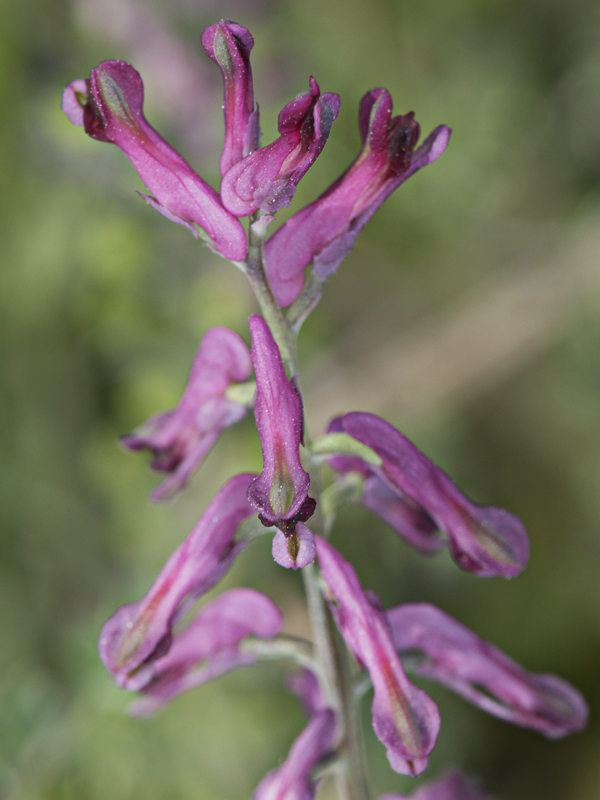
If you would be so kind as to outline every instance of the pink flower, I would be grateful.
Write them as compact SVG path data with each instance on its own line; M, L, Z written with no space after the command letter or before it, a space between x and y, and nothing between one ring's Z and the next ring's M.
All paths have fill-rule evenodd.
M434 746L441 725L437 706L424 692L413 685L406 676L394 645L387 621L381 609L373 604L363 590L353 568L333 547L320 537L315 537L319 564L328 589L326 596L340 632L359 663L367 667L374 689L374 698L372 706L373 727L377 736L386 747L388 759L392 768L398 772L415 776L426 768L429 754Z
M440 546L435 534L436 528L446 534L452 557L461 568L475 573L480 577L515 576L525 568L529 554L529 543L526 531L520 520L503 509L475 504L462 493L444 472L431 461L399 431L379 417L368 413L354 412L334 419L327 430L346 433L374 450L383 462L381 467L370 466L358 458L334 457L329 462L340 472L358 471L367 476L363 501L366 506L377 513L404 538L423 552L432 552Z
M305 566L313 560L315 554L312 533L303 523L314 513L315 501L308 497L310 477L301 464L299 448L303 438L303 413L301 397L294 382L288 379L278 348L266 322L256 314L249 321L252 343L251 355L256 378L255 417L263 452L263 471L248 488L248 499L257 511L264 525L277 527L278 531L273 542L273 557L283 566L297 568Z
M246 542L235 542L234 537L239 524L254 512L246 497L248 483L255 475L247 473L234 476L218 492L188 537L170 557L147 594L138 602L120 607L105 623L100 634L99 649L101 659L120 687L133 690L144 688L155 672L154 662L167 654L172 644L172 628L188 609L189 604L216 585L229 568L239 552L246 546Z
M152 469L170 474L152 493L152 499L158 501L169 497L184 487L192 474L216 441L223 429L241 420L246 412L246 406L227 397L226 392L232 383L247 380L251 371L250 353L246 345L238 334L224 327L215 327L208 330L201 340L184 392L178 405L173 411L165 412L151 418L132 434L121 438L122 445L132 450L149 449L153 454Z
M253 38L247 29L229 20L222 20L217 24L207 27L202 36L202 43L209 57L218 64L222 71L224 82L224 94L225 140L220 162L220 172L223 177L233 165L258 148L260 135L258 109L254 110L254 101L252 75L250 64L250 53L254 45Z
M116 144L129 159L152 194L148 196L142 195L150 205L170 220L186 226L197 236L194 225L198 225L207 234L212 248L224 257L234 261L243 261L247 252L247 238L241 223L225 209L217 192L201 179L186 162L147 122L143 113L144 88L140 74L130 65L121 61L105 61L92 71L89 82L79 78L67 86L63 94L62 109L73 124L84 127L87 134L97 140Z
M352 248L355 240L367 222L389 195L418 170L436 160L446 148L451 130L445 126L437 127L419 148L415 149L420 130L412 112L402 116L392 117L392 101L388 90L380 88L369 92L362 98L359 114L359 124L363 145L359 156L346 172L317 199L293 216L268 240L265 250L266 271L278 303L284 307L294 301L302 289L304 269L312 262L315 274L324 279L334 271ZM224 199L226 206L232 210L228 202Z
M309 91L299 95L284 107L279 115L278 126L280 137L272 143L252 153L232 167L223 178L221 190L224 205L233 214L239 217L250 215L259 209L272 213L290 204L298 183L322 151L339 111L339 96L331 93L320 94L320 89L315 79L311 76Z
M387 794L379 798L379 800L490 800L490 795L473 782L458 770L454 770L440 779L426 783L416 792L410 796L394 794Z
M469 629L436 607L426 603L402 605L388 610L387 615L396 648L407 655L407 663L414 663L415 674L433 679L456 692L481 709L504 720L535 730L550 738L559 738L585 727L588 714L586 703L580 693L565 681L554 675L533 674L524 669L493 645L479 638Z

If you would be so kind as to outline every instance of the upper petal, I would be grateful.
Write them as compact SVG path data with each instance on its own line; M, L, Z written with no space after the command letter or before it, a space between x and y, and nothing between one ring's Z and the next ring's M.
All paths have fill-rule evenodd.
M478 637L469 629L433 605L418 603L399 606L387 611L395 645L400 652L413 653L418 650L425 658L416 662L415 669L418 674L438 681L489 713L516 724L536 730L550 738L558 738L580 729L586 724L588 712L586 704L580 693L565 681L556 676L535 674L528 672L494 646Z

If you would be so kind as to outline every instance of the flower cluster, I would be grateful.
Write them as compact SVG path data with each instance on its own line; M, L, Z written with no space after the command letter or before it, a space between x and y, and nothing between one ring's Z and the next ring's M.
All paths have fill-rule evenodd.
M249 317L250 350L238 334L221 326L208 330L202 339L182 398L174 410L156 415L121 442L127 449L152 451L152 468L168 475L151 497L159 501L181 492L221 433L253 408L263 456L262 473L235 475L220 489L188 537L171 556L144 598L121 608L102 626L99 655L119 686L142 693L131 709L136 714L151 714L175 696L231 670L280 654L303 667L290 680L309 718L282 765L266 776L255 791L254 800L313 799L321 775L361 753L349 744L352 729L340 684L349 677L332 671L336 641L324 619L329 612L357 666L373 687L372 724L394 771L416 777L425 770L441 724L436 703L409 679L407 672L435 680L491 714L555 738L580 729L586 722L587 708L578 691L556 676L532 674L437 607L416 603L385 610L376 596L362 587L354 568L328 540L337 510L346 503L360 503L383 519L404 541L425 555L447 546L457 566L480 577L515 577L527 564L530 543L521 521L504 509L474 504L445 474L397 429L373 414L355 412L333 419L323 437L305 443L302 399L292 357L300 315L281 311L296 300L308 314L325 281L336 269L373 213L407 178L442 155L451 134L446 126L437 127L419 147L420 128L412 112L393 117L390 93L381 87L368 92L361 101L358 122L363 145L355 161L319 198L289 218L268 240L265 234L275 212L291 202L297 185L322 152L340 108L339 96L324 92L311 76L308 90L289 102L279 114L277 140L261 148L250 61L253 39L245 28L228 20L206 28L201 40L208 55L221 69L224 82L225 140L220 160L221 186L217 194L147 122L143 112L143 86L139 74L128 63L109 60L65 88L62 107L71 121L97 140L115 143L128 157L151 193L142 197L167 218L202 234L210 248L248 273L263 314ZM214 597L188 616L196 601L217 585L241 551L257 536L258 525L250 535L241 523L254 516L273 533L272 555L283 568L305 569L318 643L298 642L282 635L283 616L271 599L253 589L235 588ZM483 800L486 794L456 771L419 789L414 800ZM336 476L322 495L314 478L325 460ZM249 239L239 218L250 217ZM380 800L403 800L398 794Z

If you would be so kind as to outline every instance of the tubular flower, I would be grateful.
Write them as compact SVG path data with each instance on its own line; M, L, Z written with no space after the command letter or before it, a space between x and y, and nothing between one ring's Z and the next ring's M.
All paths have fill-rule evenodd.
M201 179L186 162L147 122L143 113L144 88L140 74L130 65L121 61L105 61L92 71L89 81L78 79L67 86L63 94L62 109L73 124L84 127L87 134L97 140L116 144L129 159L152 194L141 196L154 208L170 220L186 226L197 236L194 224L199 226L208 236L212 249L232 261L243 261L247 251L247 239L241 223L224 208L217 192Z
M329 544L319 537L315 537L318 558L322 574L328 588L326 595L338 627L348 646L360 664L367 667L374 689L372 709L374 731L387 749L388 760L395 771L415 776L421 773L427 766L427 757L433 748L439 731L440 721L437 705L424 692L413 685L406 676L395 649L387 621L383 613L365 594L351 565Z
M207 27L202 36L202 43L208 55L221 69L224 81L224 96L225 140L220 162L220 172L223 177L231 167L258 148L260 135L259 124L259 111L254 109L254 100L252 74L250 64L250 54L255 41L247 29L229 20L222 20L217 24Z
M234 476L220 489L188 537L169 558L150 590L140 601L120 608L102 627L99 642L100 658L121 688L136 690L144 687L154 674L154 662L169 652L172 642L172 628L185 613L190 603L213 587L226 572L237 555L247 542L235 542L234 538L238 525L254 512L246 497L248 483L255 475L247 473Z
M279 633L284 623L283 616L275 604L266 596L254 590L246 588L234 588L223 593L202 607L193 620L184 628L175 634L169 652L151 663L152 669L144 672L147 682L141 689L146 696L130 705L130 712L137 715L152 714L178 694L205 683L236 668L256 664L255 659L238 648L239 643L248 636L271 638Z
M340 102L339 96L331 93L321 94L316 80L311 76L309 91L299 95L281 110L278 120L279 138L272 143L252 153L232 167L224 177L221 186L221 193L225 207L233 214L239 217L250 215L259 209L272 213L290 204L298 183L319 156L328 138L332 125L338 114Z
M336 419L329 426L330 431L343 431L374 450L383 462L381 467L369 466L357 459L338 457L331 459L332 466L342 472L359 468L368 478L364 504L379 515L410 543L425 552L435 550L439 545L434 533L436 528L446 534L452 557L461 568L483 577L503 576L514 577L525 567L529 554L529 543L526 531L520 520L503 509L475 504L462 494L449 477L393 426L375 415L354 411Z
M493 715L515 724L535 730L550 738L560 738L585 726L588 714L586 703L578 691L565 681L554 675L532 674L524 669L493 645L479 638L469 629L436 607L425 602L399 606L388 610L387 614L395 645L401 656L406 653L407 663L414 663L415 674L433 679L456 692L475 705Z
M490 795L458 770L454 770L442 778L425 784L412 796L393 794L387 794L379 798L379 800L491 800Z
M313 800L318 785L311 778L311 772L320 759L330 751L336 731L336 722L334 712L328 708L314 715L305 729L295 741L286 760L282 766L268 774L258 786L251 800Z
M226 392L233 382L246 381L251 371L250 352L239 335L225 327L215 327L208 330L202 339L190 373L187 385L178 405L174 410L154 416L132 434L121 438L121 444L132 450L149 449L153 452L152 469L170 474L152 493L152 499L158 501L168 498L184 487L194 471L218 438L223 429L241 420L246 412L246 406L227 397Z
M311 480L300 461L299 447L303 439L303 414L301 397L294 382L288 379L277 345L266 322L257 315L252 315L249 321L252 344L251 354L256 380L255 417L263 452L263 471L248 487L248 499L258 512L261 522L266 526L274 525L278 530L273 543L274 559L283 566L296 568L305 566L314 559L314 546L313 535L303 523L314 513L316 502L307 496Z
M419 169L434 162L446 149L451 130L445 126L437 127L419 148L414 150L421 131L412 111L404 116L392 117L392 99L387 89L379 88L367 93L360 102L359 125L363 148L351 167L317 199L289 219L267 242L265 252L266 270L277 301L283 307L294 301L302 289L304 269L312 262L315 274L323 279L335 271L342 260L351 250L355 240L367 222L389 195Z

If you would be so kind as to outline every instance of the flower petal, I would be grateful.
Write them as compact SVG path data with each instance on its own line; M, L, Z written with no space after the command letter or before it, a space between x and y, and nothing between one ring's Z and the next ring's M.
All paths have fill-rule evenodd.
M254 512L246 497L248 483L255 475L248 473L234 476L219 491L187 538L168 560L148 593L138 602L121 607L103 626L99 641L99 650L102 661L121 688L136 689L144 686L153 670L152 662L166 654L172 644L172 627L185 610L184 600L194 600L214 586L228 569L236 556L247 543L234 541L236 530L240 523Z
M279 565L296 570L304 567L313 562L316 556L314 537L311 531L301 522L297 522L294 531L286 536L281 530L277 531L273 539L272 552L273 558Z
M444 472L431 461L400 432L384 420L372 414L353 412L335 420L332 429L344 431L373 449L383 460L383 468L371 467L369 471L383 479L398 496L398 510L388 509L382 516L389 522L394 513L404 514L408 503L426 529L424 514L429 516L437 528L447 535L452 557L461 568L475 573L480 577L504 576L513 577L523 570L529 557L529 541L525 529L520 520L503 509L475 504L462 493ZM371 496L369 502L378 514L382 505L378 498ZM410 539L402 529L393 525L405 538ZM338 460L332 462L334 466L344 464Z
M387 615L397 650L413 656L416 650L421 656L415 667L415 673L435 680L453 690L478 707L509 722L536 730L549 738L559 738L580 729L586 724L588 713L586 704L580 693L565 681L554 675L533 674L525 670L496 647L478 637L469 629L436 607L426 603L402 605L388 610Z
M393 794L387 794L379 798L379 800L491 800L490 795L458 770L453 770L442 778L425 784L412 796Z
M438 734L440 722L437 706L424 692L413 685L406 676L396 652L387 622L381 610L374 605L365 594L353 568L333 547L320 537L315 537L319 564L330 594L327 598L339 629L349 647L359 662L368 669L374 689L374 698L372 706L374 732L387 748L388 759L394 771L412 775L419 775L427 767L427 757L433 748Z

